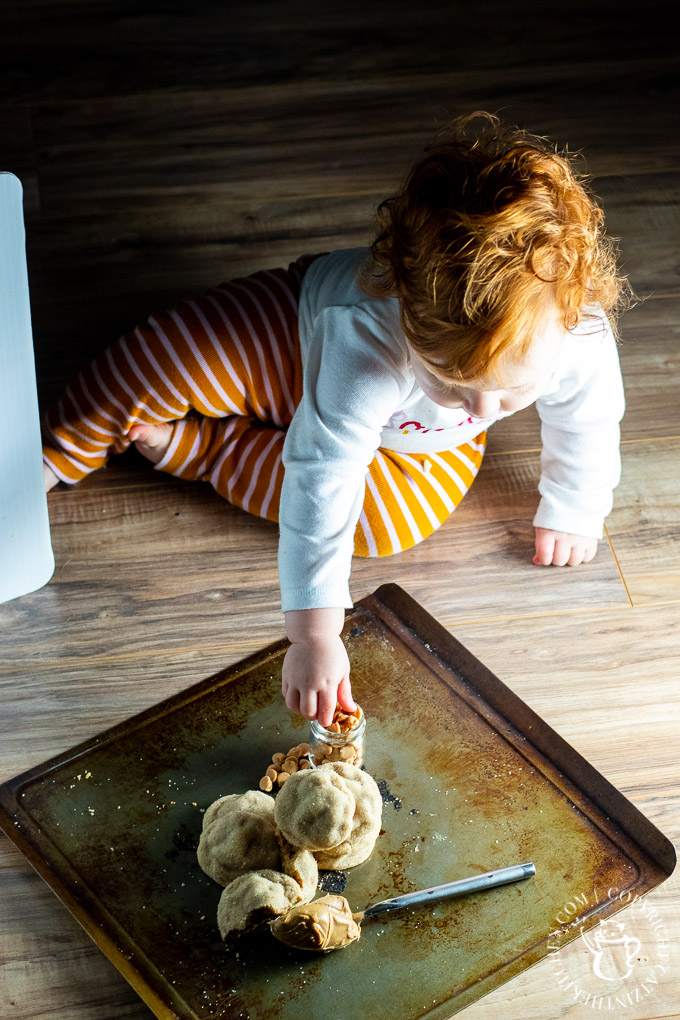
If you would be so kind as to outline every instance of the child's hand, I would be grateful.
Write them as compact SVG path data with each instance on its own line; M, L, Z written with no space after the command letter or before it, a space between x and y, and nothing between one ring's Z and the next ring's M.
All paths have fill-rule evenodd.
M316 609L286 612L286 627L291 645L285 656L282 671L282 693L289 710L308 719L317 719L322 726L328 726L332 721L337 701L347 713L357 709L352 697L349 678L350 664L344 644L339 635L344 621L344 611L340 609Z
M577 535L536 527L535 547L536 552L532 562L537 565L575 566L579 564L589 562L595 557L598 545L598 538Z
M332 721L337 701L348 713L357 708L352 698L349 677L349 661L345 647L339 635L328 640L292 643L285 657L282 674L282 691L288 710L309 719L317 719L322 726L328 726Z

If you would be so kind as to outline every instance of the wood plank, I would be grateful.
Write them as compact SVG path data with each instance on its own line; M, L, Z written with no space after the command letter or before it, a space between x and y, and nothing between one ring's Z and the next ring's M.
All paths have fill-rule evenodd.
M101 282L120 295L122 279L129 283L126 292L156 291L177 297L183 287L204 287L235 275L286 261L305 252L366 244L372 239L374 212L381 198L388 192L390 182L385 176L382 187L363 193L353 193L348 180L345 193L276 199L253 194L252 198L229 201L225 196L199 196L182 189L161 207L83 213L76 204L64 211L29 221L31 265L39 286L52 286L55 298L64 291L65 278L59 274L99 261ZM595 183L607 217L608 231L621 239L623 268L642 298L650 292L658 297L660 280L669 294L680 290L674 243L679 225L680 172L621 178L602 178ZM73 281L65 296L73 296ZM337 187L342 188L344 177L338 177Z
M164 485L109 488L107 479L119 468L112 467L71 488L59 487L48 498L57 568L47 588L0 607L0 626L4 633L4 667L22 664L27 656L57 661L65 657L101 655L113 648L118 655L144 649L174 649L217 643L253 627L263 638L280 628L276 527L229 506L204 483L183 483L168 476ZM417 598L429 598L443 622L507 616L510 603L513 616L623 606L629 601L606 542L594 562L575 569L533 567L533 516L537 502L538 458L536 454L488 457L478 479L453 517L423 544L390 559L353 561L353 594L358 599L385 581L399 582Z
M0 1001L4 1015L15 1020L117 1020L149 1020L153 1015L33 870L26 864L21 867L0 870L0 887L2 891L4 920L0 924Z
M429 0L425 18L420 7L405 0L376 0L369 6L359 0L321 6L309 0L282 5L273 0L259 0L256 19L241 4L226 6L217 0L205 0L188 13L181 5L148 0L141 6L129 0L100 0L94 5L78 0L55 4L45 0L30 0L25 5L11 0L3 5L4 52L0 90L20 101L89 95L134 94L152 89L236 87L250 82L279 84L332 79L350 81L392 73L415 76L424 69L444 75L453 67L464 71L484 69L485 73L521 66L528 68L568 61L581 73L591 64L602 70L611 62L674 54L670 33L659 16L640 17L637 11L601 1L595 6L585 0L576 0L564 14L529 0L509 8L491 0L452 9L447 0Z
M560 951L559 960L550 958L535 968L530 969L465 1010L466 1019L477 1020L559 1020L591 1020L595 1010L611 1010L610 1015L624 1015L632 1020L672 1020L678 1016L677 947L679 934L676 921L680 907L680 884L674 875L660 888L649 894L638 909L630 907L616 915L615 922L624 927L616 932L640 943L640 959L634 958L634 969L628 980L616 982L602 979L594 971L594 956L580 937ZM602 957L613 970L612 959L616 950L609 949ZM668 931L671 941L669 954L660 940ZM626 974L622 952L618 962L620 974ZM591 891L590 903L595 899Z
M39 391L43 405L53 401L78 368L114 339L155 310L223 280L274 265L286 265L300 254L369 243L378 194L355 196L227 203L179 204L147 213L50 217L28 225L28 250ZM653 296L625 316L621 326L624 343L620 351L630 407L623 426L624 439L680 433L680 409L675 394L677 299ZM650 176L622 182L603 181L607 214L625 240L625 259L638 294L650 293L663 280L666 291L680 290L675 256L677 187L680 175L660 175ZM523 415L508 422L500 450L534 449L539 446L536 416ZM649 386L661 386L651 409Z
M680 171L635 177L627 176L622 169L622 176L610 176L596 180L594 186L605 212L607 230L612 236L620 238L621 265L639 296L677 294L680 290L680 272L677 256L677 238L680 231Z
M678 398L678 382L680 374L680 301L676 298L657 298L651 297L635 306L624 315L620 323L621 342L619 352L626 396L626 412L621 425L621 435L623 444L646 439L680 437L680 402ZM532 407L498 423L489 433L489 452L506 453L524 450L541 450L540 423L536 409Z
M10 172L16 175L22 183L24 212L27 219L38 218L41 212L38 179L35 163L35 144L32 127L31 113L28 107L5 103L3 92L0 92L0 129L2 140L2 148L0 156L0 172Z
M515 617L483 622L459 621L448 629L612 782L647 810L661 810L660 790L675 795L677 784L676 736L680 725L680 708L673 692L680 664L680 647L677 640L677 605L667 605L584 613ZM269 638L253 631L247 639L202 650L198 642L189 650L138 649L135 656L110 650L108 656L51 659L48 652L0 672L0 688L4 709L0 729L3 750L0 782L27 770L193 684L264 646ZM666 818L669 838L680 837L680 806L670 798L671 815ZM430 613L436 609L436 598L419 600Z
M449 628L465 646L508 685L603 774L644 810L654 810L654 799L660 792L673 813L664 829L671 840L680 837L680 805L677 801L677 736L680 732L680 706L673 693L680 667L680 646L677 639L677 606L668 605L580 615L569 614L513 620L510 626L501 621L482 623L459 623ZM653 643L647 639L651 630L656 635Z
M320 252L369 243L375 202L373 196L285 203L248 203L202 208L193 213L188 203L163 213L140 217L136 214L82 218L77 214L27 225L29 270L39 392L43 405L53 401L77 370L116 338L157 310L223 281L269 267L287 265L304 253Z
M473 488L442 528L422 544L388 560L354 560L352 592L356 600L388 580L405 588L448 628L464 622L570 612L587 613L596 609L625 607L630 603L608 544L601 541L596 560L576 568L536 567L530 562L534 552L534 530L531 523L538 503L539 454L533 453L498 456L488 455Z
M680 713L674 691L680 663L676 607L649 607L611 613L521 620L508 624L460 624L453 629L458 638L632 801L676 844L680 836L680 811L677 795L677 748L680 731ZM565 991L557 985L557 968L549 963L523 974L465 1011L477 1020L494 1020L499 1016L543 1020L547 1016L582 1020L593 1015L593 1003L574 1002L574 988ZM680 873L677 868L673 876L646 898L666 925L671 954L659 984L626 1007L626 1015L637 1018L675 1017L680 994ZM593 974L593 958L579 938L561 954L568 978L581 988L604 994ZM656 945L655 925L628 910L617 916L651 957ZM634 993L640 982L623 986Z
M248 634L236 635L220 647L199 648L195 645L166 652L151 647L117 655L112 645L108 655L87 655L50 659L49 650L42 656L3 670L0 674L0 691L3 701L3 715L0 725L2 751L0 783L22 773L175 694L259 650L267 644L284 636L282 626L270 635L252 630ZM0 856L0 866L9 862Z
M261 196L282 198L390 189L433 131L458 114L481 108L502 109L504 117L586 153L588 169L597 176L679 168L679 141L668 136L666 122L657 106L657 127L646 93L658 86L659 76L667 73L669 90L675 61L624 62L608 65L604 88L602 68L594 64L576 78L571 64L512 70L491 78L486 71L338 82L246 87L220 91L162 92L138 96L36 104L33 113L44 205L49 214L76 207L85 212L122 208L140 209L183 192L209 198L251 199L255 181ZM591 103L587 121L577 113L584 102ZM285 144L279 130L286 123Z
M680 300L676 297L646 300L626 314L622 321L620 355L626 395L626 413L622 422L622 437L624 442L635 442L639 440L680 436L680 402L678 398L678 382L680 378Z
M624 448L622 481L617 492L616 504L607 524L607 530L634 606L652 605L666 602L680 602L680 535L678 531L679 503L678 483L680 460L680 438L627 444ZM680 622L680 612L676 611L676 638Z

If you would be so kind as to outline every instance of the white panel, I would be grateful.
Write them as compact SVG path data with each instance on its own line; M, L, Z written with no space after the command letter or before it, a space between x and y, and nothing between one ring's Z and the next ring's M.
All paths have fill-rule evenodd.
M51 545L46 495L44 489L40 427L30 311L21 183L14 175L0 172L0 603L36 590L48 582L54 570L54 559Z

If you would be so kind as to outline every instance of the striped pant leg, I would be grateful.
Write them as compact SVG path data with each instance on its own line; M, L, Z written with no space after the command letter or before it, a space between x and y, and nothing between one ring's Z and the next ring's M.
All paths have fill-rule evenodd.
M355 556L387 556L414 546L436 530L452 513L474 481L482 461L486 442L486 431L454 450L435 454L404 455L385 450L378 451L367 472L365 497L355 536ZM220 421L187 419L176 427L185 431L176 444L174 440L166 455L167 463L156 467L187 477L201 477L209 481L220 495L249 512L272 521L278 521L280 496L283 479L282 454L285 432L255 424L247 419ZM202 475L183 470L179 461L187 455L180 450L185 442L190 464L198 465Z
M240 344L246 338L257 350L257 361L251 357L249 369L240 376L247 388L248 407L241 413L217 420L206 416L190 417L175 423L169 448L155 468L189 480L205 480L229 502L257 516L278 522L280 494L283 480L282 453L286 432L302 394L302 370L297 323L299 292L304 273L316 256L302 256L285 271L277 270L234 281L219 288L223 307L229 307L230 331ZM247 313L247 323L241 319L244 309Z
M475 439L453 450L434 454L407 455L379 449L369 468L366 478L366 494L355 536L355 555L368 557L391 555L416 545L438 528L452 513L474 481L482 461L486 442L486 432L482 432Z
M111 453L122 452L130 443L128 433L133 424L175 422L194 412L207 418L246 417L283 430L288 426L301 395L301 369L297 331L298 298L302 276L315 256L305 256L286 270L276 269L229 282L154 316L119 340L81 372L46 415L44 457L60 479L73 483L104 464Z
M252 514L276 522L279 518L279 506L283 477L282 453L286 433L285 429L269 426L252 417L232 416L224 419L188 418L174 424L171 442L162 460L156 464L155 468L185 479L206 481L226 500Z

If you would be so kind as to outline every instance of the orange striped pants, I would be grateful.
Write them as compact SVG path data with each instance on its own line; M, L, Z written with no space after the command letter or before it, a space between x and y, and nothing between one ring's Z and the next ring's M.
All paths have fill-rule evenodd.
M124 451L130 444L128 432L135 423L174 423L170 445L156 468L182 478L208 481L226 500L254 514L277 522L283 474L282 453L286 432L302 394L302 369L297 327L298 299L303 274L314 257L306 255L288 268L261 272L223 284L158 315L121 338L80 373L46 415L44 458L61 480L73 483L104 464L110 454ZM367 472L364 504L355 535L355 554L366 556L388 555L413 546L433 532L453 511L473 481L481 463L486 438L484 434L452 451L424 455L378 450Z

